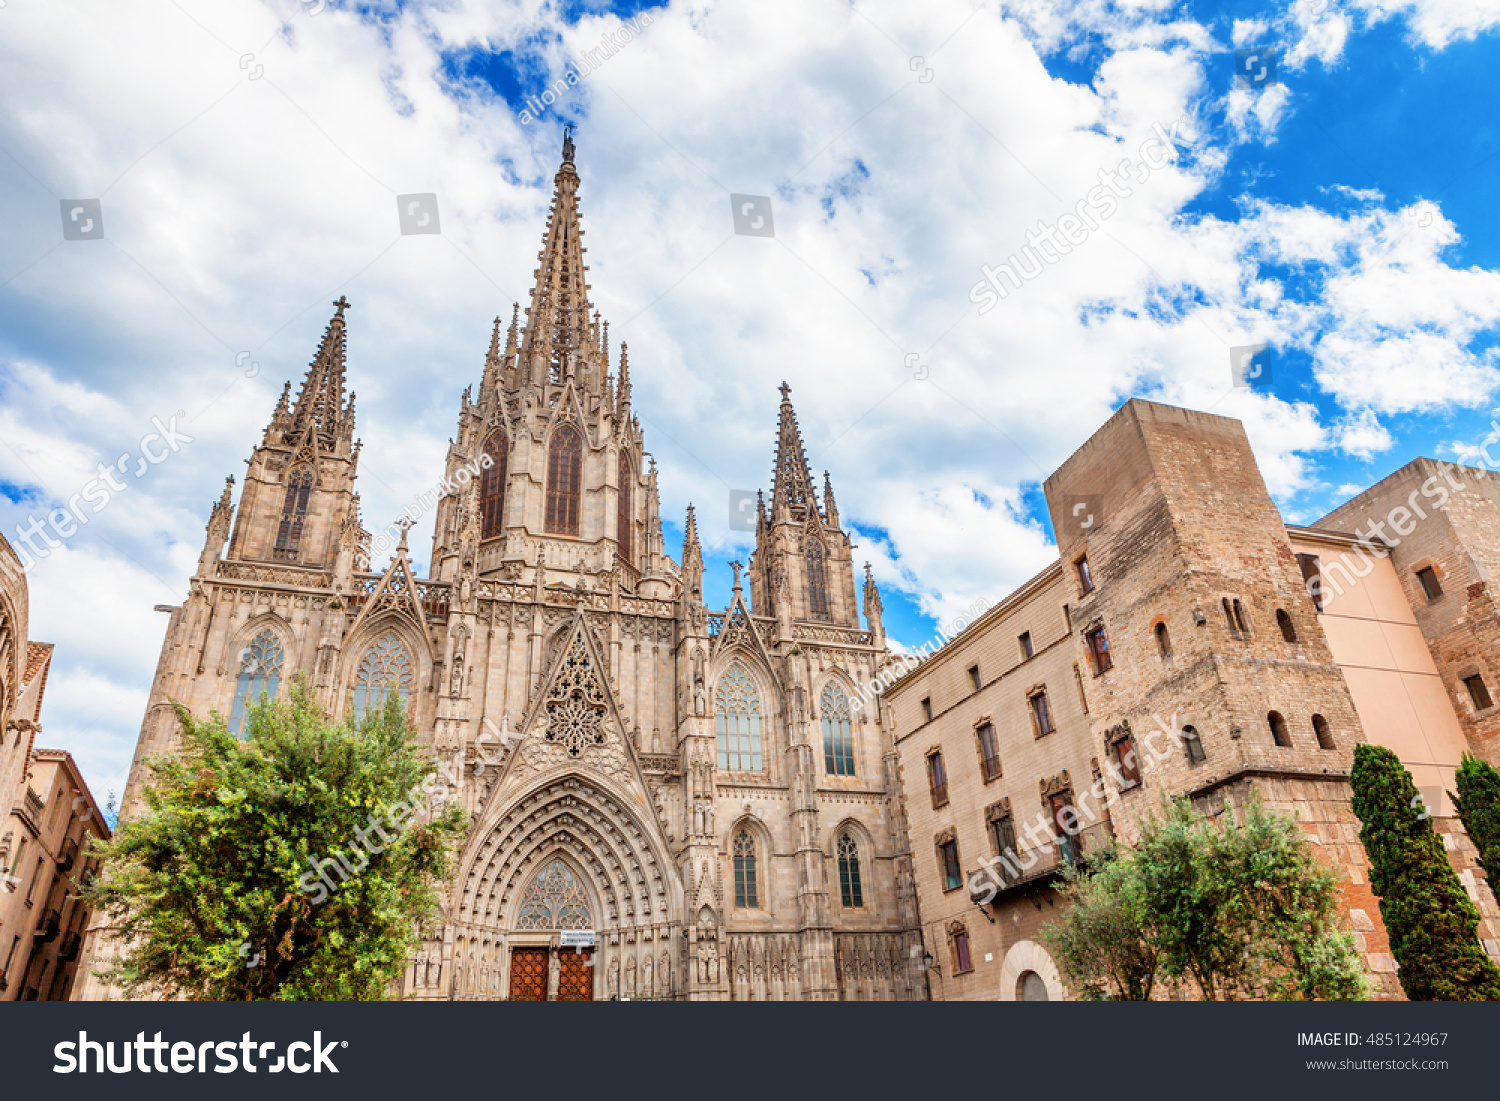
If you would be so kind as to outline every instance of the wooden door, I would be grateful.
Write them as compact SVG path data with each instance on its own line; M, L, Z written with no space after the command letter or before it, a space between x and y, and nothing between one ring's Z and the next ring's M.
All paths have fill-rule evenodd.
M566 948L559 951L560 968L557 1001L591 1001L593 993L593 948L578 949Z
M514 1001L543 1001L547 1000L549 950L545 947L519 947L512 949L510 975L510 999Z

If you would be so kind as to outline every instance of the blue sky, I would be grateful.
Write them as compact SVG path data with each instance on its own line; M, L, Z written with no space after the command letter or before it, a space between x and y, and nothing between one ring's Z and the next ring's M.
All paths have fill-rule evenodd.
M101 461L137 447L154 418L180 410L194 443L144 472L108 510L32 572L32 637L57 643L45 740L74 750L100 794L123 785L165 623L152 606L180 602L201 548L207 510L259 437L284 379L300 379L336 296L350 296L350 385L359 392L365 526L378 531L438 477L463 388L478 379L492 319L528 293L565 120L576 123L592 299L630 348L637 410L659 467L666 546L676 556L687 502L697 505L712 605L728 601L731 559L748 557L748 539L728 527L728 491L768 486L781 381L790 383L815 475L830 469L844 521L881 584L890 636L916 646L965 606L1004 597L1054 553L1039 482L1134 394L1242 419L1271 492L1290 522L1306 523L1419 454L1468 459L1487 436L1500 382L1500 219L1489 200L1500 180L1500 13L1490 0L1306 0L1290 5L1020 0L1008 3L792 0L620 5L462 0L319 5L301 0L187 0L130 13L106 0L80 0L77 11L11 3L0 48L0 531L68 497ZM1098 176L1177 118L1191 122L1178 158L1150 175L1086 243L981 314L970 287L1088 194ZM632 38L534 121L519 111L630 17ZM59 199L99 197L106 240L60 241ZM1231 385L1230 347L1271 343L1274 385L1257 391ZM394 195L437 193L443 234L400 237ZM1235 90L1234 47L1276 47L1279 84ZM729 193L772 197L775 239L733 233ZM423 560L431 529L419 526L411 543Z

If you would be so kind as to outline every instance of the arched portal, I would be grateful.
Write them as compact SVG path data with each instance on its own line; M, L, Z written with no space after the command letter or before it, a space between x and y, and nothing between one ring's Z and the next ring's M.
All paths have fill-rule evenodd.
M464 857L453 902L455 961L476 961L456 968L453 997L529 1000L648 999L680 998L685 992L682 960L683 892L669 849L652 824L631 809L632 801L599 777L572 772L553 776L487 812Z

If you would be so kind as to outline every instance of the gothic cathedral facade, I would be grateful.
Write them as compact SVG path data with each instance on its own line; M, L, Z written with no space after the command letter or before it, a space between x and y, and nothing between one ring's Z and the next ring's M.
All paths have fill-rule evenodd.
M655 466L633 411L626 345L612 364L607 327L588 301L572 140L566 140L525 325L516 309L504 340L498 318L477 390L464 390L436 511L429 578L415 577L404 537L388 565L376 570L358 508L354 394L345 395L346 302L341 299L295 401L287 384L233 506L232 479L211 512L206 543L185 603L172 611L125 799L127 815L137 806L143 759L174 746L173 699L243 727L246 703L304 673L332 717L357 714L396 692L472 820L438 926L428 929L398 993L416 999L898 1000L925 997L915 892L893 735L877 710L850 703L888 660L878 594L867 568L861 595L830 483L815 491L787 387L783 385L772 490L758 502L755 545L744 582L737 562L729 607L706 608L698 530L689 505L680 563L664 552ZM95 967L110 950L108 928L93 929L84 952ZM85 999L115 995L92 976L74 994Z

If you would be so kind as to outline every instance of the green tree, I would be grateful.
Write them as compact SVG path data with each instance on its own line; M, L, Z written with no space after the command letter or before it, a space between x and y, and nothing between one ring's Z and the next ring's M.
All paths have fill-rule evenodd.
M1145 819L1138 845L1103 862L1091 862L1079 876L1064 882L1063 891L1073 904L1043 936L1072 985L1090 997L1148 998L1156 977L1193 979L1205 999L1252 997L1279 999L1360 999L1367 995L1367 985L1351 933L1338 927L1338 876L1322 864L1293 819L1252 802L1245 807L1243 826L1230 813L1210 822L1182 800Z
M1138 880L1127 855L1114 848L1089 858L1081 868L1069 864L1060 890L1069 903L1064 920L1047 926L1040 935L1067 980L1085 999L1150 1000L1157 963L1155 948L1147 941L1142 922Z
M102 858L101 871L86 896L114 920L121 949L115 965L99 974L131 993L200 1000L367 1000L384 998L417 947L420 926L436 912L439 883L450 874L451 851L467 826L467 815L455 803L443 803L433 761L410 736L398 696L388 696L383 710L360 723L332 724L318 708L304 679L298 678L286 699L251 707L248 738L237 740L217 713L200 722L178 704L181 748L151 760L141 809L95 850Z
M1490 764L1466 753L1456 775L1458 791L1453 797L1466 830L1477 849L1481 865L1493 890L1500 892L1500 771Z
M1352 774L1353 808L1362 823L1360 838L1370 863L1370 885L1376 894L1401 983L1408 997L1414 1000L1491 1000L1500 998L1500 971L1488 958L1476 936L1480 914L1464 892L1424 808L1411 777L1392 750L1363 743L1356 747Z

